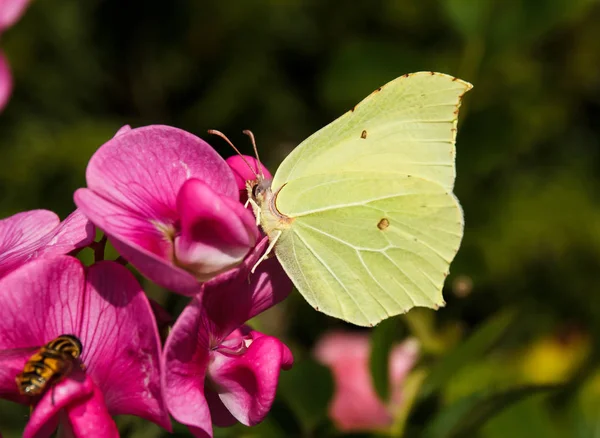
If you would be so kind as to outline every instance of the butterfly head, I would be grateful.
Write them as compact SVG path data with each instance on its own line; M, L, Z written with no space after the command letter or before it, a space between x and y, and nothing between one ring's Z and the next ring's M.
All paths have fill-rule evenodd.
M247 181L248 198L253 200L256 204L261 205L272 195L271 188L271 180L259 177L257 180Z

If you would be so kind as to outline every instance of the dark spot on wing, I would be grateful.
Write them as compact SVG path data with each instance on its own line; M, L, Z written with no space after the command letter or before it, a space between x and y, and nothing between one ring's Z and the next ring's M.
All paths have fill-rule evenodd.
M378 222L377 227L382 231L388 228L390 224L389 220L387 218L383 218Z
M367 137L367 131L365 130L363 130L361 134L361 138L364 139L368 138Z

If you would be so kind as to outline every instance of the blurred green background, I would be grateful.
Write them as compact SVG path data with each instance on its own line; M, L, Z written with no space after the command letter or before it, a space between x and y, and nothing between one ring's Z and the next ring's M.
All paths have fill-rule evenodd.
M272 171L297 143L353 106L374 89L407 72L433 69L465 79L476 86L463 101L457 147L457 193L466 213L465 238L445 287L446 307L438 312L417 310L372 329L371 365L374 383L382 397L386 397L385 359L391 344L411 335L421 341L421 360L406 382L406 398L391 429L379 435L433 438L468 437L600 437L600 24L600 4L593 0L321 0L165 1L35 0L15 27L3 34L0 42L13 68L15 91L0 119L0 215L4 217L26 209L49 208L63 217L73 209L72 191L84 185L87 159L124 124L139 126L158 123L180 127L207 139L224 157L232 154L223 142L204 133L210 128L222 130L245 152L252 150L241 129L253 129L263 159ZM217 429L216 436L345 436L326 415L333 385L330 373L311 358L315 342L330 329L357 330L315 312L296 294L254 322L259 329L284 339L295 353L296 367L283 375L277 399L266 421L256 428ZM0 431L7 436L20 436L28 409L0 401ZM125 417L118 420L124 437L162 436L158 427ZM146 282L148 293L176 313L186 302ZM188 436L185 427L175 426L177 436Z

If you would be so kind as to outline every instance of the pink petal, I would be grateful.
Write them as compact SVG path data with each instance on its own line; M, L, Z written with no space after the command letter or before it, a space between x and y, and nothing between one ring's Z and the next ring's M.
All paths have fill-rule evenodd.
M204 281L213 277L217 274L239 264L254 245L258 237L258 231L253 214L242 206L238 201L215 193L209 186L199 179L189 179L183 185L179 192L177 204L180 217L181 233L175 240L176 255L178 262L192 272L199 280Z
M259 167L258 161L254 157L245 155L234 155L225 160L233 172L238 189L240 191L242 202L245 203L247 196L246 181L253 181L257 179L257 174L260 175L259 168L260 168L265 179L273 179L267 168L261 163Z
M0 276L4 275L29 260L38 256L38 251L43 245L42 239L58 226L60 220L56 214L50 211L44 210L33 210L15 214L5 219L0 220Z
M10 67L7 59L2 51L0 51L0 111L2 111L7 104L9 100L12 93L13 85L13 81Z
M333 332L324 336L318 343L315 350L315 355L318 360L331 368L335 383L335 393L329 409L330 416L338 428L343 431L367 431L388 427L393 420L385 405L380 400L374 390L368 364L370 347L369 342L369 337L360 333L351 333Z
M395 346L390 353L389 364L390 383L392 390L390 398L390 405L393 407L401 405L403 398L403 385L406 378L409 373L414 367L419 358L420 348L419 342L415 339L409 338L400 344Z
M132 130L132 129L130 125L124 125L115 133L114 137L116 137L123 134L128 132Z
M177 421L188 426L195 437L212 437L212 425L210 412L204 394L204 381L209 359L208 339L209 333L201 327L203 309L201 303L195 298L184 310L177 320L168 338L164 348L162 363L162 384L165 396L165 401L170 412Z
M87 372L97 384L104 395L109 412L113 415L128 414L148 419L165 428L170 430L170 422L163 404L160 383L160 341L151 307L140 285L131 273L123 266L114 262L106 261L95 264L89 268L87 275L87 285L82 327L80 337L83 346L82 361L87 365Z
M288 370L292 368L294 360L293 355L290 349L286 345L282 343L282 353L281 368L284 370ZM251 329L252 328L246 325L236 330L246 336L250 336L254 340L255 340L268 335L262 333Z
M56 429L58 422L58 413L64 408L79 400L84 400L89 398L95 390L95 386L91 379L80 370L76 369L58 383L54 385L47 391L43 395L40 401L35 407L23 433L23 438L34 437L49 436Z
M226 196L237 197L237 192L234 178L226 163L206 142L191 134L173 127L154 125L130 130L115 137L100 147L90 160L86 173L88 187L102 197L150 221L158 223L172 224L177 220L176 207L176 198L182 184L189 178L200 178L216 192ZM86 211L91 220L97 224L99 219ZM109 234L116 234L110 229L104 229Z
M249 272L264 252L268 243L268 238L264 237L257 245L251 253L240 266L223 274L204 284L201 295L202 304L206 309L204 325L211 334L212 338L212 346L216 346L232 332L253 317L278 303L287 297L292 289L292 284L275 257L262 261L253 275Z
M112 437L119 438L119 433L115 423L108 411L101 391L97 386L92 383L93 391L88 397L76 400L66 406L66 414L73 436L78 438L97 437L110 438Z
M287 347L276 338L268 336L261 336L253 340L244 354L240 355L230 355L214 353L213 360L209 366L209 377L222 402L236 419L243 424L250 426L262 421L270 409L274 400L280 371Z
M45 247L42 251L44 255L57 255L66 254L76 249L85 247L89 245L94 241L95 235L95 230L93 225L83 213L78 208L73 212L57 227L50 234L45 237Z
M26 363L29 359L38 349L36 346L35 348L25 348L5 350L0 350L0 398L7 399L18 403L29 404L30 400L29 397L21 396L16 385L15 378L23 369Z
M46 210L32 210L19 213L4 219L0 220L0 252L4 254L8 251L36 242L45 236L53 230L59 225L60 221L59 217L53 212Z
M79 208L86 212L89 217L93 218L95 224L103 230L113 230L109 233L109 239L121 255L131 263L144 275L165 288L187 295L193 295L200 289L197 279L189 273L173 264L173 249L172 244L164 233L156 225L120 206L105 199L88 189L80 189L75 192L74 199Z
M84 272L81 263L75 258L68 256L58 256L54 258L41 258L33 261L14 271L0 280L0 307L2 314L0 321L0 350L22 348L40 347L63 334L75 334L79 332L84 285Z
M0 3L0 34L6 29L14 25L16 22L22 15L29 4L31 0L2 0Z
M173 261L173 249L167 231L170 226L166 223L151 222L145 217L139 215L100 196L96 193L89 189L78 189L74 195L74 200L79 207L88 217L92 218L95 224L110 235L126 242L130 245L153 254L168 261Z
M5 275L28 261L44 255L60 255L68 253L75 249L89 245L94 239L94 227L78 209L61 223L57 215L47 210L34 210L32 211L22 212L0 221L0 276Z

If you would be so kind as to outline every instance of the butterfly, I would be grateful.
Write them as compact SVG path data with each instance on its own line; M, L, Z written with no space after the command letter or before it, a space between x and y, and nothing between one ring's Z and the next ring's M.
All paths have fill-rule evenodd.
M281 164L271 181L260 175L247 183L249 199L261 228L269 236L270 244L263 258L273 251L297 289L315 310L360 326L373 326L382 320L419 306L437 309L444 304L442 288L463 236L464 221L461 206L452 192L455 179L455 144L459 109L463 95L472 88L471 84L443 73L419 72L402 76L379 88L349 111L301 142Z

